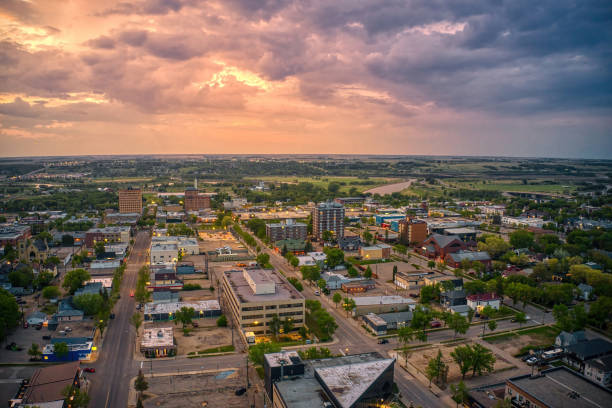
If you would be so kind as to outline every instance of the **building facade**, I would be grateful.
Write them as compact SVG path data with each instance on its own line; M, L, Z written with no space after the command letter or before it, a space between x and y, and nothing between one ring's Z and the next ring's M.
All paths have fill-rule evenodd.
M427 239L428 230L427 229L427 224L425 221L408 218L398 221L398 230L400 242L405 245L416 245L421 243Z
M135 213L142 214L142 190L138 188L128 188L123 190L119 190L119 213Z
M307 240L307 225L303 223L297 223L290 219L285 221L280 223L274 223L266 224L266 234L270 242L275 242L288 239L297 240Z
M199 193L198 190L192 187L185 190L184 203L184 207L185 211L197 211L211 208L211 203L210 196Z
M227 309L231 312L231 316L241 329L240 333L246 337L246 333L251 333L256 337L273 334L268 325L275 315L282 321L286 319L292 322L294 331L305 325L305 298L287 281L278 273L272 270L265 270L254 268L249 269L225 271L223 275L223 294Z
M114 227L96 228L92 228L85 233L85 245L89 248L93 248L97 242L112 243L129 243L130 239L130 227L124 226L112 226Z
M313 222L313 234L316 240L322 240L324 231L329 231L333 233L336 239L344 238L344 225L345 209L343 205L336 202L325 202L317 205L313 210L312 216Z

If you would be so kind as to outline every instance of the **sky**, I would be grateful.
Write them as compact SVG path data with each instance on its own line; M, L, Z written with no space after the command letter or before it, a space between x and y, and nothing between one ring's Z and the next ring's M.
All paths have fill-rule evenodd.
M612 159L612 2L592 0L332 0L121 0L0 0L0 156L27 156L109 154L313 153L538 156Z

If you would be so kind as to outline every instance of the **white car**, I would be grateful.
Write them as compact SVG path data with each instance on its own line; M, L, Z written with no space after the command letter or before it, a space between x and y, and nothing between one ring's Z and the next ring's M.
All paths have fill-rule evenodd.
M314 294L317 296L320 296L320 291L319 290L315 290Z
M532 357L528 359L527 358L526 363L529 365L533 365L537 363L538 362L538 358L536 357Z

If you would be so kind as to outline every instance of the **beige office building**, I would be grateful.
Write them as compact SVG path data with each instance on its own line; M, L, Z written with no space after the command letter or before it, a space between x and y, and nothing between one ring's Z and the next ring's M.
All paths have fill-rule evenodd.
M142 214L142 190L137 188L130 188L123 190L119 190L119 213L135 213Z
M223 275L223 295L226 302L225 307L229 309L234 322L240 325L240 331L247 341L252 342L254 337L270 335L269 323L273 316L277 314L281 322L288 318L293 324L293 331L297 330L305 324L305 299L283 276L273 270L251 269L225 271Z

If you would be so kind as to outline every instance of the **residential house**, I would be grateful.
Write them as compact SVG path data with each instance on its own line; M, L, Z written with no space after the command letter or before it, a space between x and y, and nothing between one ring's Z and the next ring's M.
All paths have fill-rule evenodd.
M338 244L340 249L344 251L357 251L361 248L362 244L361 238L356 235L351 236L345 236L339 239L338 240Z
M480 294L474 294L467 296L467 305L474 310L479 311L488 306L494 309L499 310L501 303L501 297L494 293L484 293Z
M606 387L610 387L612 384L612 354L601 357L594 358L586 361L585 363L584 374L587 378Z
M581 283L577 286L578 292L579 290L578 297L581 300L587 301L592 299L593 294L593 287L587 284Z
M610 342L601 338L596 338L589 340L580 342L566 347L565 350L564 362L573 367L582 373L585 373L585 367L588 361L593 359L612 355L612 342Z

